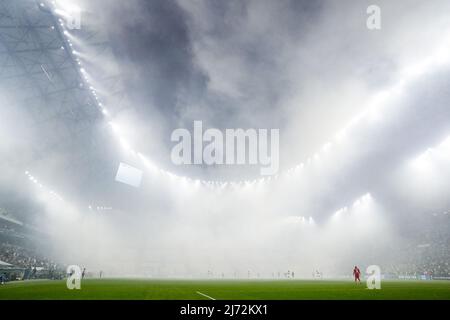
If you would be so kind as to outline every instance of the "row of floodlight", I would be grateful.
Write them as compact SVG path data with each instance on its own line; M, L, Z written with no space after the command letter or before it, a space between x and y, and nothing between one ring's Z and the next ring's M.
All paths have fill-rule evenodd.
M60 200L63 201L63 198L56 192L51 189L49 189L41 182L34 176L28 171L25 171L25 175L27 176L29 180L41 189L49 194L54 197L55 197Z
M352 206L352 209L356 209L361 207L364 205L368 204L372 199L372 197L370 193L369 192L367 193L355 200ZM336 218L338 218L348 213L349 211L349 207L345 206L336 211L333 216Z

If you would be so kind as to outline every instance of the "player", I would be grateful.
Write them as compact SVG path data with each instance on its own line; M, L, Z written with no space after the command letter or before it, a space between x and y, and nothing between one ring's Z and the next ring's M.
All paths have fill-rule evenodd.
M361 283L360 276L361 272L359 268L356 266L355 266L353 271L353 275L355 279L355 283Z

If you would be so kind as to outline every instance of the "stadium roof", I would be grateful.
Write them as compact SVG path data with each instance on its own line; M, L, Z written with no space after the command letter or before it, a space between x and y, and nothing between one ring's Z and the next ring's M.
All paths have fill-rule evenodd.
M109 129L105 129L101 119L102 112L90 87L80 71L80 63L70 42L64 37L60 19L50 8L51 2L26 0L8 1L1 0L0 5L1 9L0 24L0 69L3 103L19 115L21 122L13 127L31 133L26 135L17 130L17 143L12 144L6 160L16 168L22 168L21 172L14 172L16 179L21 179L24 171L29 170L60 192L75 195L74 201L87 202L86 198L96 198L98 190L103 188L102 182L115 174L114 152L109 152L108 143L111 139ZM97 55L106 55L108 48L107 43L100 33L89 31L86 26L79 35ZM110 99L114 99L116 108L120 108L120 98L123 93L118 85L118 76L102 73L95 80L107 88ZM25 199L26 195L19 199L8 207L13 208ZM57 179L62 173L67 179Z

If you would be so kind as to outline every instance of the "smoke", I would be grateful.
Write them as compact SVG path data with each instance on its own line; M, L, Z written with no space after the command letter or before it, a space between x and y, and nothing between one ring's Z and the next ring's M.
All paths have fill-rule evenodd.
M448 35L450 24L445 14L450 8L445 1L407 3L382 1L382 30L372 32L365 27L367 2L297 1L96 1L77 2L82 11L82 30L71 31L71 38L87 79L109 114L102 116L90 111L82 118L70 117L81 110L53 113L59 99L41 105L23 97L19 89L11 90L2 82L0 90L4 99L0 121L1 198L6 208L49 236L52 250L48 254L61 263L78 265L113 276L206 277L210 274L232 277L269 277L291 270L299 277L309 277L317 268L330 277L349 273L354 264L388 266L396 261L391 257L415 236L402 236L402 221L408 219L419 226L419 215L448 207L449 153L445 138L450 137L449 108ZM214 167L186 166L178 167L170 163L170 132L179 127L190 129L194 120L201 120L210 128L279 128L281 135L281 175L259 180L257 168L232 166ZM120 161L144 171L143 181L139 189L113 181ZM432 146L435 151L418 162L414 160ZM23 172L29 171L39 182L32 182ZM96 41L82 34L95 31ZM119 132L113 132L110 122L115 124ZM129 144L119 143L118 134Z

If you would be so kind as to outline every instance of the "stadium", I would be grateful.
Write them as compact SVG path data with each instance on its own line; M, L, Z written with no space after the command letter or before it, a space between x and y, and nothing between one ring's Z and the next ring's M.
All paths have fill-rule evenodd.
M233 1L0 0L0 300L450 300L450 25L448 1L378 1L376 6L367 1Z

